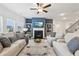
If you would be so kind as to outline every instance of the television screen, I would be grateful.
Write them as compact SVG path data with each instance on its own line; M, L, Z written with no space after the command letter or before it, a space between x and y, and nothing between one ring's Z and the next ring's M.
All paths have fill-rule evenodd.
M45 26L44 25L43 22L33 22L33 27L37 28L41 28Z

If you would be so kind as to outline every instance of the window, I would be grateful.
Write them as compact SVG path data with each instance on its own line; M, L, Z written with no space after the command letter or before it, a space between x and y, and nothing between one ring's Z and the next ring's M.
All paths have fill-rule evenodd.
M8 32L13 32L14 24L14 23L13 19L9 17L8 19L7 17L7 28Z
M16 31L21 31L22 30L21 26L22 28L22 23L20 21L16 21Z
M4 17L0 16L0 32L3 32L3 18Z

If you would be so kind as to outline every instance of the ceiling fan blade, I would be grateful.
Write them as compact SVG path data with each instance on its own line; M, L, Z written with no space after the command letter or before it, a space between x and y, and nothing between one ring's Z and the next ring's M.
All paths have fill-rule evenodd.
M38 4L42 7L43 3Z
M30 10L37 10L37 8L30 8Z
M42 8L46 8L51 6L51 4L49 4L45 6Z
M37 3L36 2L37 6L41 5L38 3Z
M36 13L39 14L39 12Z
M47 13L49 11L43 10L43 12Z

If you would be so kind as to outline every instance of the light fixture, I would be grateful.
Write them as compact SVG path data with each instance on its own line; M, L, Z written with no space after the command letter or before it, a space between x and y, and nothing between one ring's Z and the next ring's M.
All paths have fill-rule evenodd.
M42 9L38 9L39 12L43 12L43 10Z
M23 31L27 31L29 29L27 28L23 28Z
M67 24L66 29L69 28L69 24L68 26Z
M39 12L43 12L43 10L40 6L38 9Z
M54 25L58 28L61 26L58 24Z
M75 20L78 21L78 19Z
M63 20L68 19L65 17L63 17Z

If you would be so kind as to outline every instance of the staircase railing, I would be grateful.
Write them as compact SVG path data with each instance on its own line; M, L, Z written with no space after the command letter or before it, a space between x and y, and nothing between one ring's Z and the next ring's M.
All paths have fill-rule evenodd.
M78 30L79 28L79 20L77 21L68 28L66 29L66 33L73 33L73 32Z

